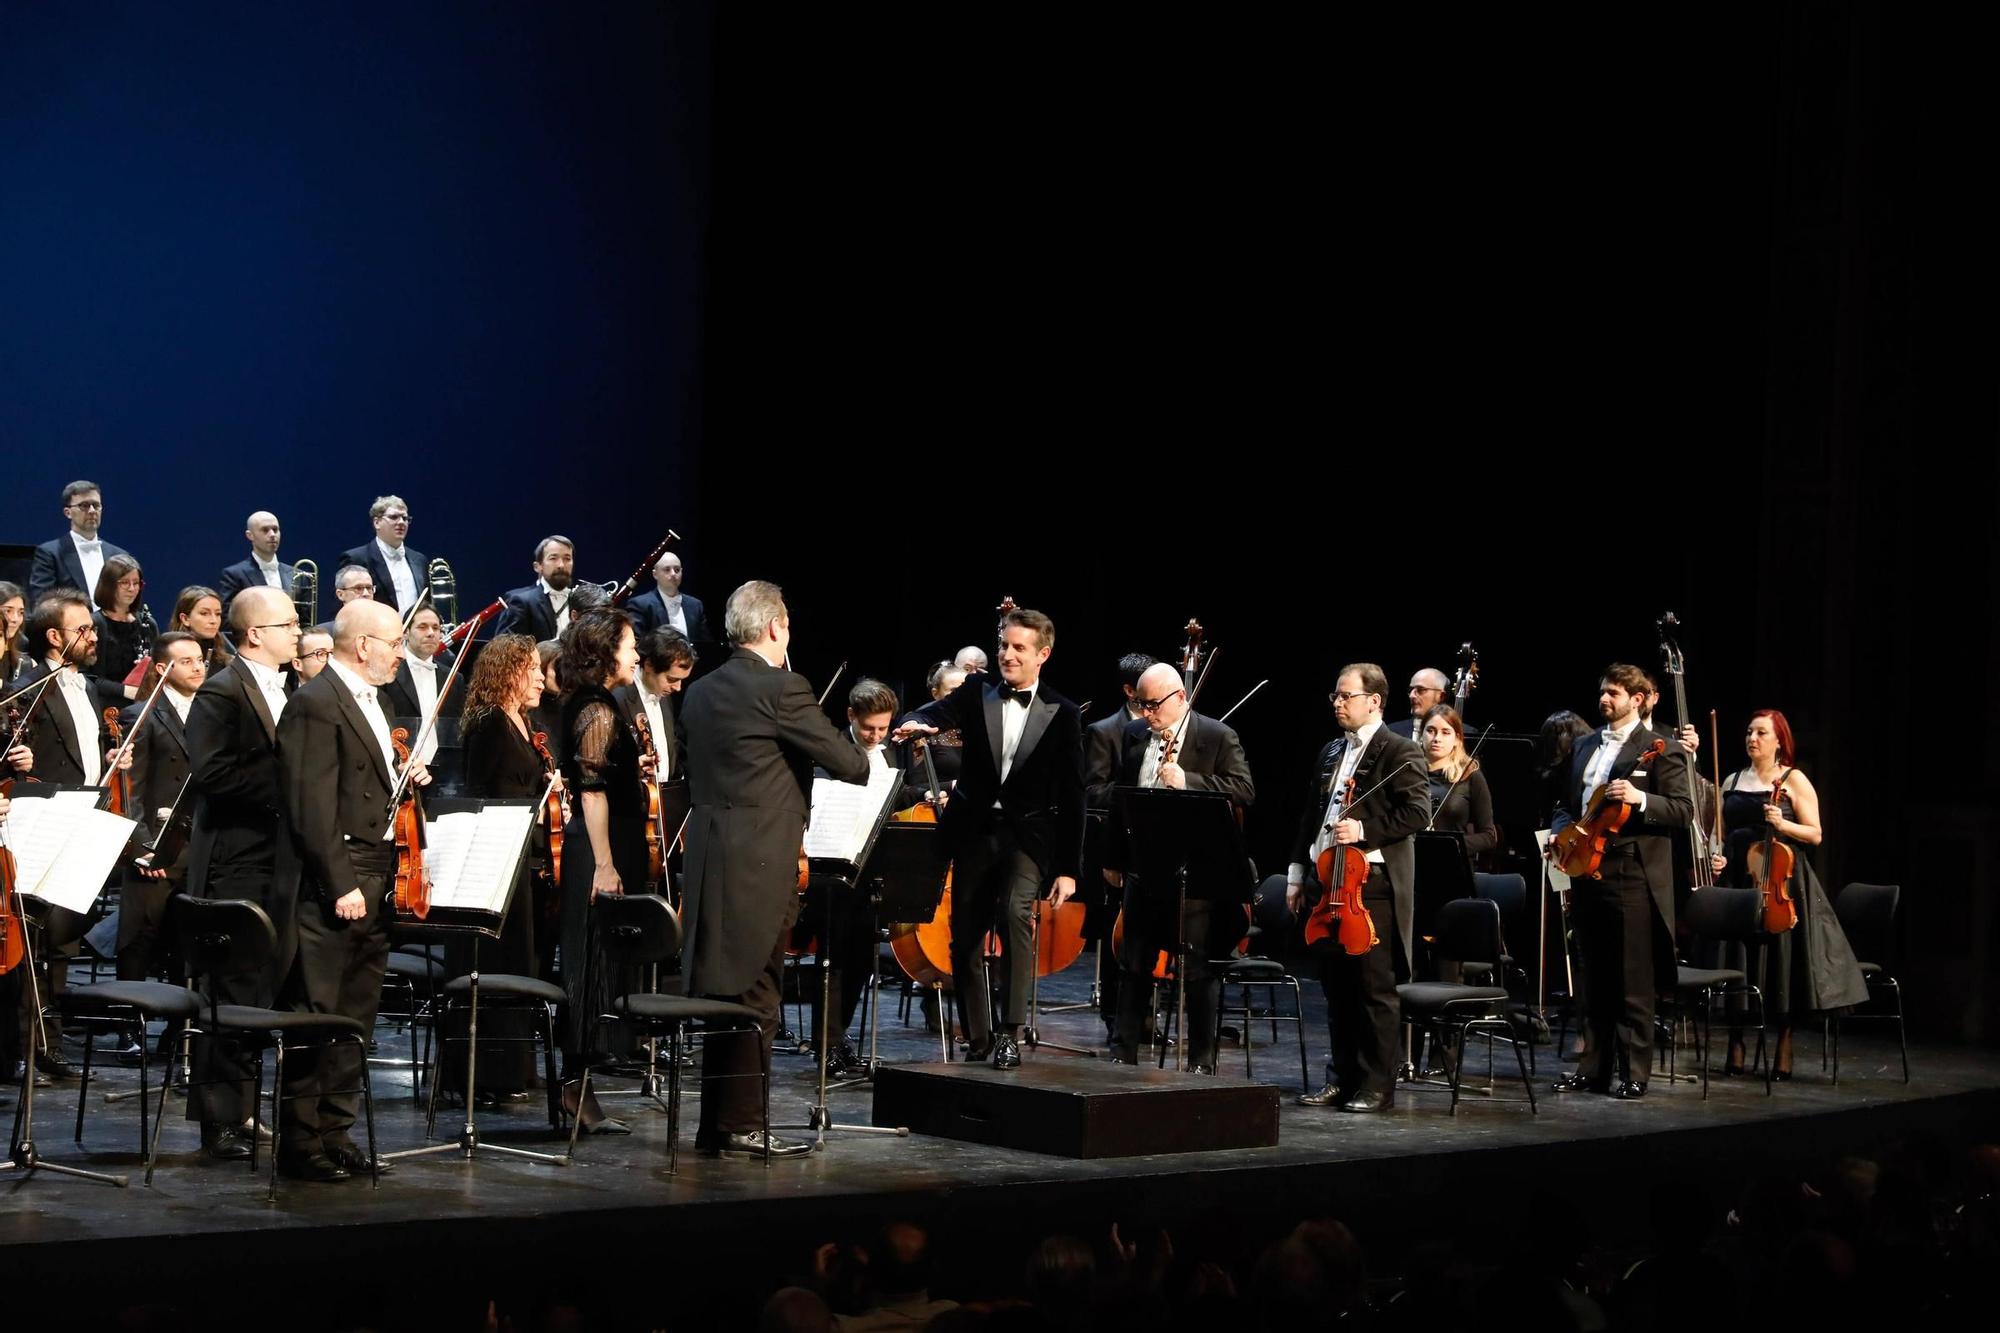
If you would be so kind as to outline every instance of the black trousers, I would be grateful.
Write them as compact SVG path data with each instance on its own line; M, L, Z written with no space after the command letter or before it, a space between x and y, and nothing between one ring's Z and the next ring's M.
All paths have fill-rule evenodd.
M1146 1030L1155 990L1154 968L1160 953L1172 954L1175 944L1171 932L1148 918L1158 914L1140 911L1134 878L1129 878L1123 951L1118 970L1125 972L1117 1001L1117 1049L1122 1059L1135 1060L1140 1035ZM1182 935L1188 950L1183 978L1186 995L1186 1029L1183 1036L1191 1063L1213 1066L1216 1057L1215 1034L1220 985L1210 961L1216 947L1210 937L1214 911L1209 899L1188 898L1182 907Z
M954 863L951 926L951 960L966 1037L975 1045L985 1044L993 1030L989 991L977 980L983 975L979 962L986 932L995 929L1003 938L1005 985L1001 1022L1016 1029L1026 1023L1028 1001L1035 977L1034 924L1036 903L1043 876L1035 860L1019 847L1011 830L1003 827L975 838Z
M784 965L797 910L796 899L774 936L766 964L743 994L710 997L744 1004L758 1013L758 1030L721 1033L704 1038L702 1058L702 1097L696 1142L698 1147L718 1147L723 1135L756 1131L762 1128L763 1085L759 1075L769 1076L773 1043L780 1019Z
M233 1037L215 1038L197 1035L193 1043L194 1082L188 1093L186 1119L219 1126L238 1126L251 1118L254 1107L255 1050ZM246 899L272 909L267 899L272 891L273 865L268 861L252 860L212 865L204 892L208 899ZM276 1004L278 987L267 967L251 971L216 974L205 979L205 996L220 1004L234 1004L268 1008Z
M1395 988L1396 915L1390 882L1383 867L1371 865L1369 877L1363 887L1363 897L1380 941L1363 955L1349 955L1334 941L1323 961L1322 984L1328 1008L1335 1081L1342 1092L1350 1096L1365 1093L1393 1095L1395 1072L1400 1062L1401 1008Z
M800 976L800 984L808 987L812 1013L810 1040L817 1048L822 1032L822 980L818 969L831 968L825 980L833 1020L827 1048L837 1049L851 1028L868 973L874 966L879 953L873 901L866 890L815 878L806 891L800 913L791 933L795 949L814 939L819 967L813 974ZM826 938L828 897L832 898L831 938Z
M157 963L163 960L162 934L167 901L183 888L178 873L167 879L147 878L128 867L121 880L118 928L116 939L118 980L149 980Z
M1583 1021L1590 1042L1578 1069L1583 1078L1601 1082L1618 1075L1639 1083L1649 1080L1653 1059L1655 998L1654 923L1657 913L1637 850L1629 844L1613 844L1602 861L1601 878L1573 880L1575 924L1590 983L1584 997Z
M387 914L395 863L394 846L350 844L349 851L367 910L360 920L341 920L334 914L334 890L312 899L302 897L298 913L299 952L292 985L294 1007L311 1012L337 1014L359 1020L365 1032L372 1031L378 1009L389 946ZM285 1109L279 1116L281 1141L288 1154L309 1154L352 1143L349 1131L359 1112L361 1078L366 1056L365 1045L343 1042L286 1053L283 1094Z

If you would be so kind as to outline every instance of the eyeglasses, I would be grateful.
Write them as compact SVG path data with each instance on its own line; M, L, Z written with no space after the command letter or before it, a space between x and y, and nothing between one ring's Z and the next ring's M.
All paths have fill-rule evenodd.
M308 661L316 659L324 662L330 659L331 649L322 649L311 652L298 654L298 661Z
M365 639L372 639L397 649L403 648L407 637L401 634L392 638L367 634L363 634L358 637Z
M101 501L72 501L68 508L72 508L93 511L99 511L103 507Z
M1375 692L1370 691L1356 692L1344 692L1336 691L1328 695L1329 702L1337 705L1349 701L1368 697Z
M301 626L300 620L295 617L287 622L276 622L251 626L250 628L267 629L274 628L285 629L297 632Z
M1184 690L1177 690L1158 699L1148 700L1134 699L1134 704L1140 711L1150 713L1162 707L1178 695L1182 694Z

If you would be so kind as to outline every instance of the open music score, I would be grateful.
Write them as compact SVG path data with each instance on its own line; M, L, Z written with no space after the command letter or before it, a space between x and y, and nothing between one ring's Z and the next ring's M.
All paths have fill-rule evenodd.
M423 924L473 929L497 938L535 823L536 801L435 801L435 815L426 822L425 864L432 880L430 911Z
M63 788L27 796L19 786L4 830L17 867L18 892L78 913L88 913L116 867L136 827L135 821L99 808L107 793L98 788Z
M805 838L805 852L809 860L831 860L858 866L886 817L887 811L904 774L891 767L872 767L867 785L847 783L821 776L815 778L812 795L812 812Z

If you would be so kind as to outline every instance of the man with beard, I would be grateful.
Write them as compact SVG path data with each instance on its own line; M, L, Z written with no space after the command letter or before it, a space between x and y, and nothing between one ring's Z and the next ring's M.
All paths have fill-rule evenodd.
M557 639L568 626L574 608L569 604L574 577L573 543L566 536L550 535L537 544L532 564L537 577L535 584L509 591L503 595L503 610L495 634L518 633L529 635L538 641Z

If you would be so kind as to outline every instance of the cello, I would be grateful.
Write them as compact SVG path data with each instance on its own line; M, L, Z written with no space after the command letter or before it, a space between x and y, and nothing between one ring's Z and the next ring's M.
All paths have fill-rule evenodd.
M1470 641L1465 641L1457 652L1458 664L1454 679L1453 694L1453 707L1464 724L1468 700L1478 684L1479 666L1479 653Z
M1790 845L1778 839L1775 825L1767 821L1764 838L1750 847L1746 858L1749 872L1762 898L1762 924L1764 932L1775 935L1789 932L1799 924L1798 904L1792 896L1789 883L1796 865L1796 855ZM1786 769L1773 784L1769 803L1775 807L1781 801L1784 784L1793 770Z
M1572 879L1601 878L1601 865L1610 840L1628 821L1633 808L1631 804L1609 800L1607 781L1593 791L1580 818L1557 832L1550 841L1551 854L1559 868ZM1643 772L1666 748L1666 740L1656 738L1639 756L1632 773Z

